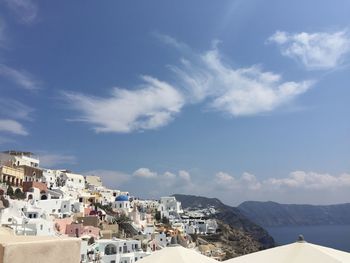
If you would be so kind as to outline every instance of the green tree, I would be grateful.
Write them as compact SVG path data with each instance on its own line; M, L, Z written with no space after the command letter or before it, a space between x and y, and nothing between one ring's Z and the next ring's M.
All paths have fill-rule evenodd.
M113 218L113 222L114 224L118 223L116 224L127 223L131 221L131 219L130 218L123 214L116 216Z
M20 188L17 188L14 192L14 196L18 199L24 199L25 197L25 192L24 194Z
M157 211L155 214L155 219L159 222L161 219L161 215L160 211Z

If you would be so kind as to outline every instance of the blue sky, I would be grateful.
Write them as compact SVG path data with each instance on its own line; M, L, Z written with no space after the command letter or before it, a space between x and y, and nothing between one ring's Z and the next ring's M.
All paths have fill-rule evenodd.
M223 1L219 3L212 1L102 1L58 1L3 0L0 4L0 146L3 150L10 149L28 150L39 154L43 167L66 168L86 174L99 174L110 187L122 188L142 197L154 197L174 193L189 193L217 197L230 204L236 204L244 200L271 200L289 203L324 203L347 202L350 197L350 140L349 103L350 19L347 12L350 7L349 1Z

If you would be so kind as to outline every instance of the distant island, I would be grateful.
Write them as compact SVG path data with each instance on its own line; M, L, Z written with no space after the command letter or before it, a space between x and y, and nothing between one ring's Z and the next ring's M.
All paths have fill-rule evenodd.
M288 204L281 204L274 202L270 202L246 201L239 205L238 208L242 214L257 224L265 227L288 226L315 225L350 225L350 203L331 205L310 205Z

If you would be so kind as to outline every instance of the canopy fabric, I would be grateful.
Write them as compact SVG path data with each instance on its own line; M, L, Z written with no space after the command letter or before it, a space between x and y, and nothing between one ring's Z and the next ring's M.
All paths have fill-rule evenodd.
M264 263L313 263L311 262L320 263L346 263L350 262L350 253L349 253L334 249L313 244L306 242L297 242L291 244L265 250L242 256L224 261L227 263L257 263L255 262Z
M181 246L170 246L153 253L151 255L144 258L140 260L138 260L138 263L217 263L219 262L215 260L205 256L193 250L188 249Z

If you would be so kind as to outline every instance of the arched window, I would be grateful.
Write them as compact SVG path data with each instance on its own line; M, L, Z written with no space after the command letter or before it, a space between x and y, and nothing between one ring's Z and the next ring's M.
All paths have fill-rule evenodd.
M113 255L117 253L117 249L115 245L111 244L108 244L105 248L105 255Z

